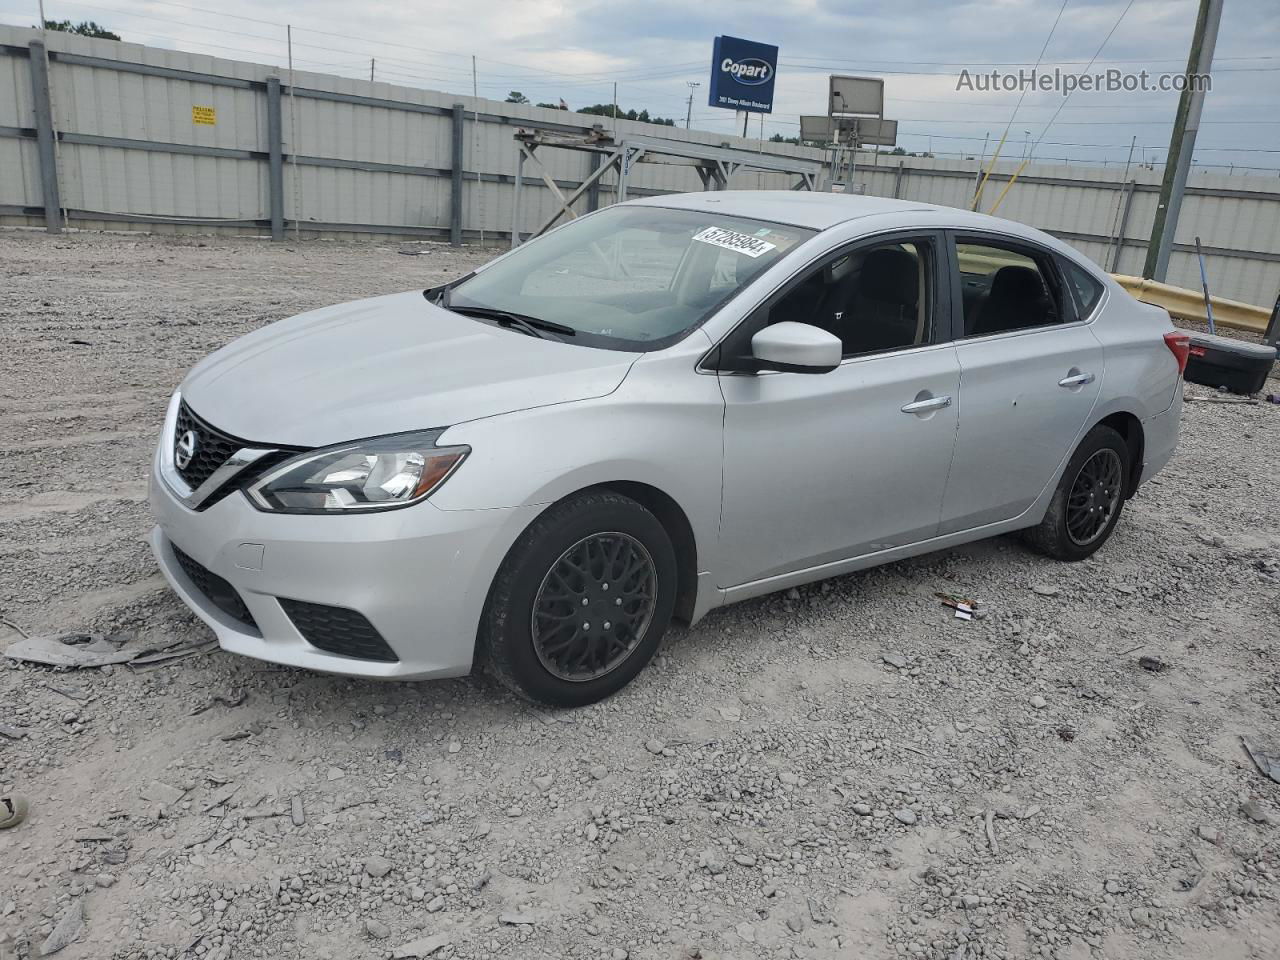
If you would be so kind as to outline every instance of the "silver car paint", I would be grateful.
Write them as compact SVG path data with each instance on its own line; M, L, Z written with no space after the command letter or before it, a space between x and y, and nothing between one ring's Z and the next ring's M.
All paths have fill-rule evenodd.
M1015 517L1027 509L1074 448L1096 403L1104 373L1104 351L1085 323L1077 322L1044 329L1032 329L961 341L956 344L962 383L959 393L960 433L943 504L940 532L947 533ZM1076 385L1077 378L1093 378Z
M1142 420L1146 434L1144 480L1167 461L1176 441L1181 380L1160 335L1173 328L1165 315L1136 303L1109 278L1083 261L1108 290L1084 331L1093 341L1056 342L1053 328L858 359L824 375L715 376L700 366L715 343L797 271L852 240L897 229L987 229L1036 242L1081 263L1071 248L1031 228L962 211L867 198L742 191L655 198L632 202L776 219L823 230L770 268L697 331L665 350L639 356L532 339L435 309L416 291L304 314L244 338L198 365L180 387L198 413L222 429L256 441L310 445L452 423L440 442L472 445L469 460L428 502L405 510L357 518L265 515L234 495L197 514L180 503L153 469L151 502L160 527L152 542L165 575L229 650L333 672L406 678L466 673L488 585L510 546L542 508L578 490L601 483L639 484L671 499L688 520L697 555L695 619L722 603L1035 524L1042 516L1067 456L1085 430L1112 412L1128 412ZM969 349L971 374L1041 352L1052 342L1055 350L1017 380L990 380L974 402L989 413L1032 395L1051 418L1053 441L1036 448L1037 473L1007 453L1027 485L992 496L953 488L952 448L976 451L954 461L981 479L984 417L967 415L962 351ZM308 647L274 601L276 595L351 606L367 614L403 659L398 665L334 657ZM193 592L166 545L170 540L241 590L264 635L248 634ZM1102 375L1078 393L1056 385L1071 369L1102 361ZM924 391L956 398L926 418L900 410ZM853 398L848 422L820 402L823 389ZM261 570L246 570L235 562L244 544L265 545ZM964 529L949 530L944 510L969 519ZM783 406L761 405L771 395Z
M718 584L726 587L830 561L925 540L936 535L941 504L957 434L960 373L954 346L949 343L845 361L833 372L819 375L775 374L720 377L725 399L723 513ZM904 406L931 398L947 405L914 413L902 411ZM860 491L892 491L871 504Z
M420 290L363 300L298 315L252 332L204 359L185 379L182 390L190 405L224 431L264 444L319 446L370 436L443 426L522 408L598 397L616 389L635 357L631 354L579 348L520 335L448 311L427 302Z

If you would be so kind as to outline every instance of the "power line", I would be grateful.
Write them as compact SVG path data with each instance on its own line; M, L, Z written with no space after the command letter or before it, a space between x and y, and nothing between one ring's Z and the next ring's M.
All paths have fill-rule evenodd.
M946 61L900 60L873 58L862 58L854 59L809 57L801 56L791 58L789 62L817 61L849 64L886 63L898 65L966 66L1026 66L1033 61L994 61L964 60ZM1167 63L1181 64L1184 58L1114 58L1089 61L1070 59L1039 61L1047 65L1073 65L1083 63L1103 63L1112 64L1129 63L1144 64ZM1280 56L1268 55L1252 55L1239 57L1217 58L1219 62L1261 60L1280 60Z
M996 148L992 158L993 166L1016 118L1018 112L1028 91L1028 87L1024 86L1007 122L999 144ZM1037 70L1065 10L1070 0L1063 0L1054 21L1037 57L1033 71ZM975 206L981 198L982 184L977 187L977 194L974 199Z
M1085 68L1085 74L1090 69L1120 25L1136 0L1129 0L1126 5L1099 46L1093 57ZM1030 155L1034 155L1035 147L1039 145L1075 90L1068 93L1045 126L1035 144L1030 151Z

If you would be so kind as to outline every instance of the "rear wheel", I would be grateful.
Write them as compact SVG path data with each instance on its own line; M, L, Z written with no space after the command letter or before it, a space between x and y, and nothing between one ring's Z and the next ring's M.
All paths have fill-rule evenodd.
M555 706L578 706L601 700L627 685L652 657L671 618L674 605L677 567L673 546L660 521L640 503L610 491L582 493L552 507L536 520L514 545L496 576L481 624L479 650L498 679L523 697Z
M1123 437L1111 427L1097 425L1086 435L1068 463L1042 522L1027 532L1026 539L1034 548L1047 555L1064 561L1078 561L1090 556L1110 537L1123 511L1125 479L1129 474L1130 453Z

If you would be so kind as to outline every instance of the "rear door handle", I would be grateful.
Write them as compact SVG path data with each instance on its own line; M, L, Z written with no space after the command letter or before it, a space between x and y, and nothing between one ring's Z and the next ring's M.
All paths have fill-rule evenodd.
M912 414L920 414L935 411L950 406L952 401L951 396L938 396L912 402L901 407L901 412Z
M1091 373L1082 373L1066 377L1058 381L1058 385L1065 388L1088 385L1094 381L1095 375Z

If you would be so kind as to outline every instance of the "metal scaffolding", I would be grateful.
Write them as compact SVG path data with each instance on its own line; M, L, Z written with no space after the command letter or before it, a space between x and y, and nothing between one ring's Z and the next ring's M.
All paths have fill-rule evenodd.
M740 170L754 170L788 174L798 178L792 189L813 191L822 168L820 161L645 136L627 135L619 142L603 129L597 128L584 135L521 130L515 134L518 154L514 186L511 238L512 246L541 235L563 217L577 218L571 205L590 192L594 199L603 176L612 169L617 172L617 201L627 200L627 180L636 163L661 163L693 167L706 190L727 190L729 177ZM525 238L520 237L521 196L526 160L536 165L539 177L558 202L560 208ZM567 196L536 155L538 148L557 148L594 154L593 169L589 176Z

